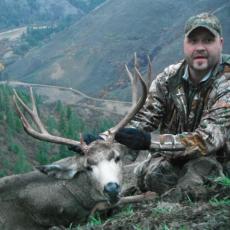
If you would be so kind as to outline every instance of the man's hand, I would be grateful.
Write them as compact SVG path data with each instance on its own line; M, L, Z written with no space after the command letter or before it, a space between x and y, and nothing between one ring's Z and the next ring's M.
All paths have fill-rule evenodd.
M103 138L98 135L88 134L83 134L83 141L88 145L93 142L97 140L103 140Z
M138 150L146 150L150 148L151 138L151 137L150 133L138 129L132 128L121 128L115 135L115 140L124 145L125 145L131 149Z
M103 140L103 138L98 135L88 134L83 134L83 141L88 145L93 142L97 140ZM82 153L82 151L80 146L72 146L72 145L67 148L70 150L78 153Z

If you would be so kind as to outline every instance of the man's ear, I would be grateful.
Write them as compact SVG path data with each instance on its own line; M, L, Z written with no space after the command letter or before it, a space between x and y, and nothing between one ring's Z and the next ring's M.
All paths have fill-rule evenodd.
M224 43L224 38L222 37L221 36L220 41L223 47Z
M45 174L52 177L59 179L72 179L81 169L79 162L78 163L76 157L69 157L61 160L47 165L37 166L36 169Z

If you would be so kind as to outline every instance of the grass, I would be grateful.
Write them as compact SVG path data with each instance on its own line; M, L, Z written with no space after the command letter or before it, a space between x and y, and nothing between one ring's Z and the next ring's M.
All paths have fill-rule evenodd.
M90 216L89 221L89 225L91 226L95 226L103 224L102 223L102 221L99 213L97 212L92 216Z
M169 208L164 207L160 208L157 207L153 209L153 214L167 214L171 212L172 210Z
M187 194L186 195L188 205L190 205L190 206L194 205L194 203L191 197Z
M167 224L162 224L164 225L161 225L159 229L162 230L188 230L190 229L183 225L181 226L178 227L180 228L173 228L173 229L168 226Z
M220 199L216 198L212 198L209 200L209 204L211 204L211 205L216 207L217 206L230 206L230 198L228 197ZM224 186L225 187L230 187L230 178L225 176L223 177L219 177L215 179L215 181L216 183Z
M173 203L163 202L159 201L161 202L158 202L156 207L152 209L152 214L154 215L169 214L178 210L178 205L176 204L175 206Z
M213 198L209 200L209 203L213 206L230 206L230 199L228 198L221 199Z
M217 182L217 183L227 187L230 187L230 178L225 176L223 177L219 177L214 180Z
M98 213L97 211L94 215L90 216L88 221L86 225L87 227L87 229L94 229L95 226L102 225L103 223L102 219L101 219L99 211ZM80 230L85 229L85 228L79 225L75 226L73 226L72 224L66 229L69 230Z
M124 210L123 208L122 213L126 215L126 216L130 216L133 215L134 212L132 204L127 205L129 206L124 207Z
M116 219L120 217L129 217L133 215L134 214L134 210L132 204L127 204L129 205L124 206L119 213L118 213L113 217L111 217L111 219L116 218Z
M140 225L136 224L138 225L134 225L132 226L133 230L151 230L149 229L145 229L147 228L143 229Z
M167 224L163 224L160 229L161 230L170 230L170 229Z

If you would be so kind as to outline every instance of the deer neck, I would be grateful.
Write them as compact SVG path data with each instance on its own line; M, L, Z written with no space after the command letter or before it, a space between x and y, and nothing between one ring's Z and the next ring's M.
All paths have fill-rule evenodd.
M65 181L64 186L70 193L71 195L75 197L75 199L79 201L84 208L89 209L90 209L95 206L95 204L106 199L104 197L96 188L95 183L90 175L86 172L80 172L76 177L75 179L67 181Z

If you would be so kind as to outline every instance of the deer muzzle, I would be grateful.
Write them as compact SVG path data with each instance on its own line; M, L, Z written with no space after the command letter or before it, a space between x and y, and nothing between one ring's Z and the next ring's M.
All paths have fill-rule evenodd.
M119 184L112 182L107 183L104 187L104 193L108 198L110 203L114 203L118 202L119 198L119 193L120 195L121 188Z

